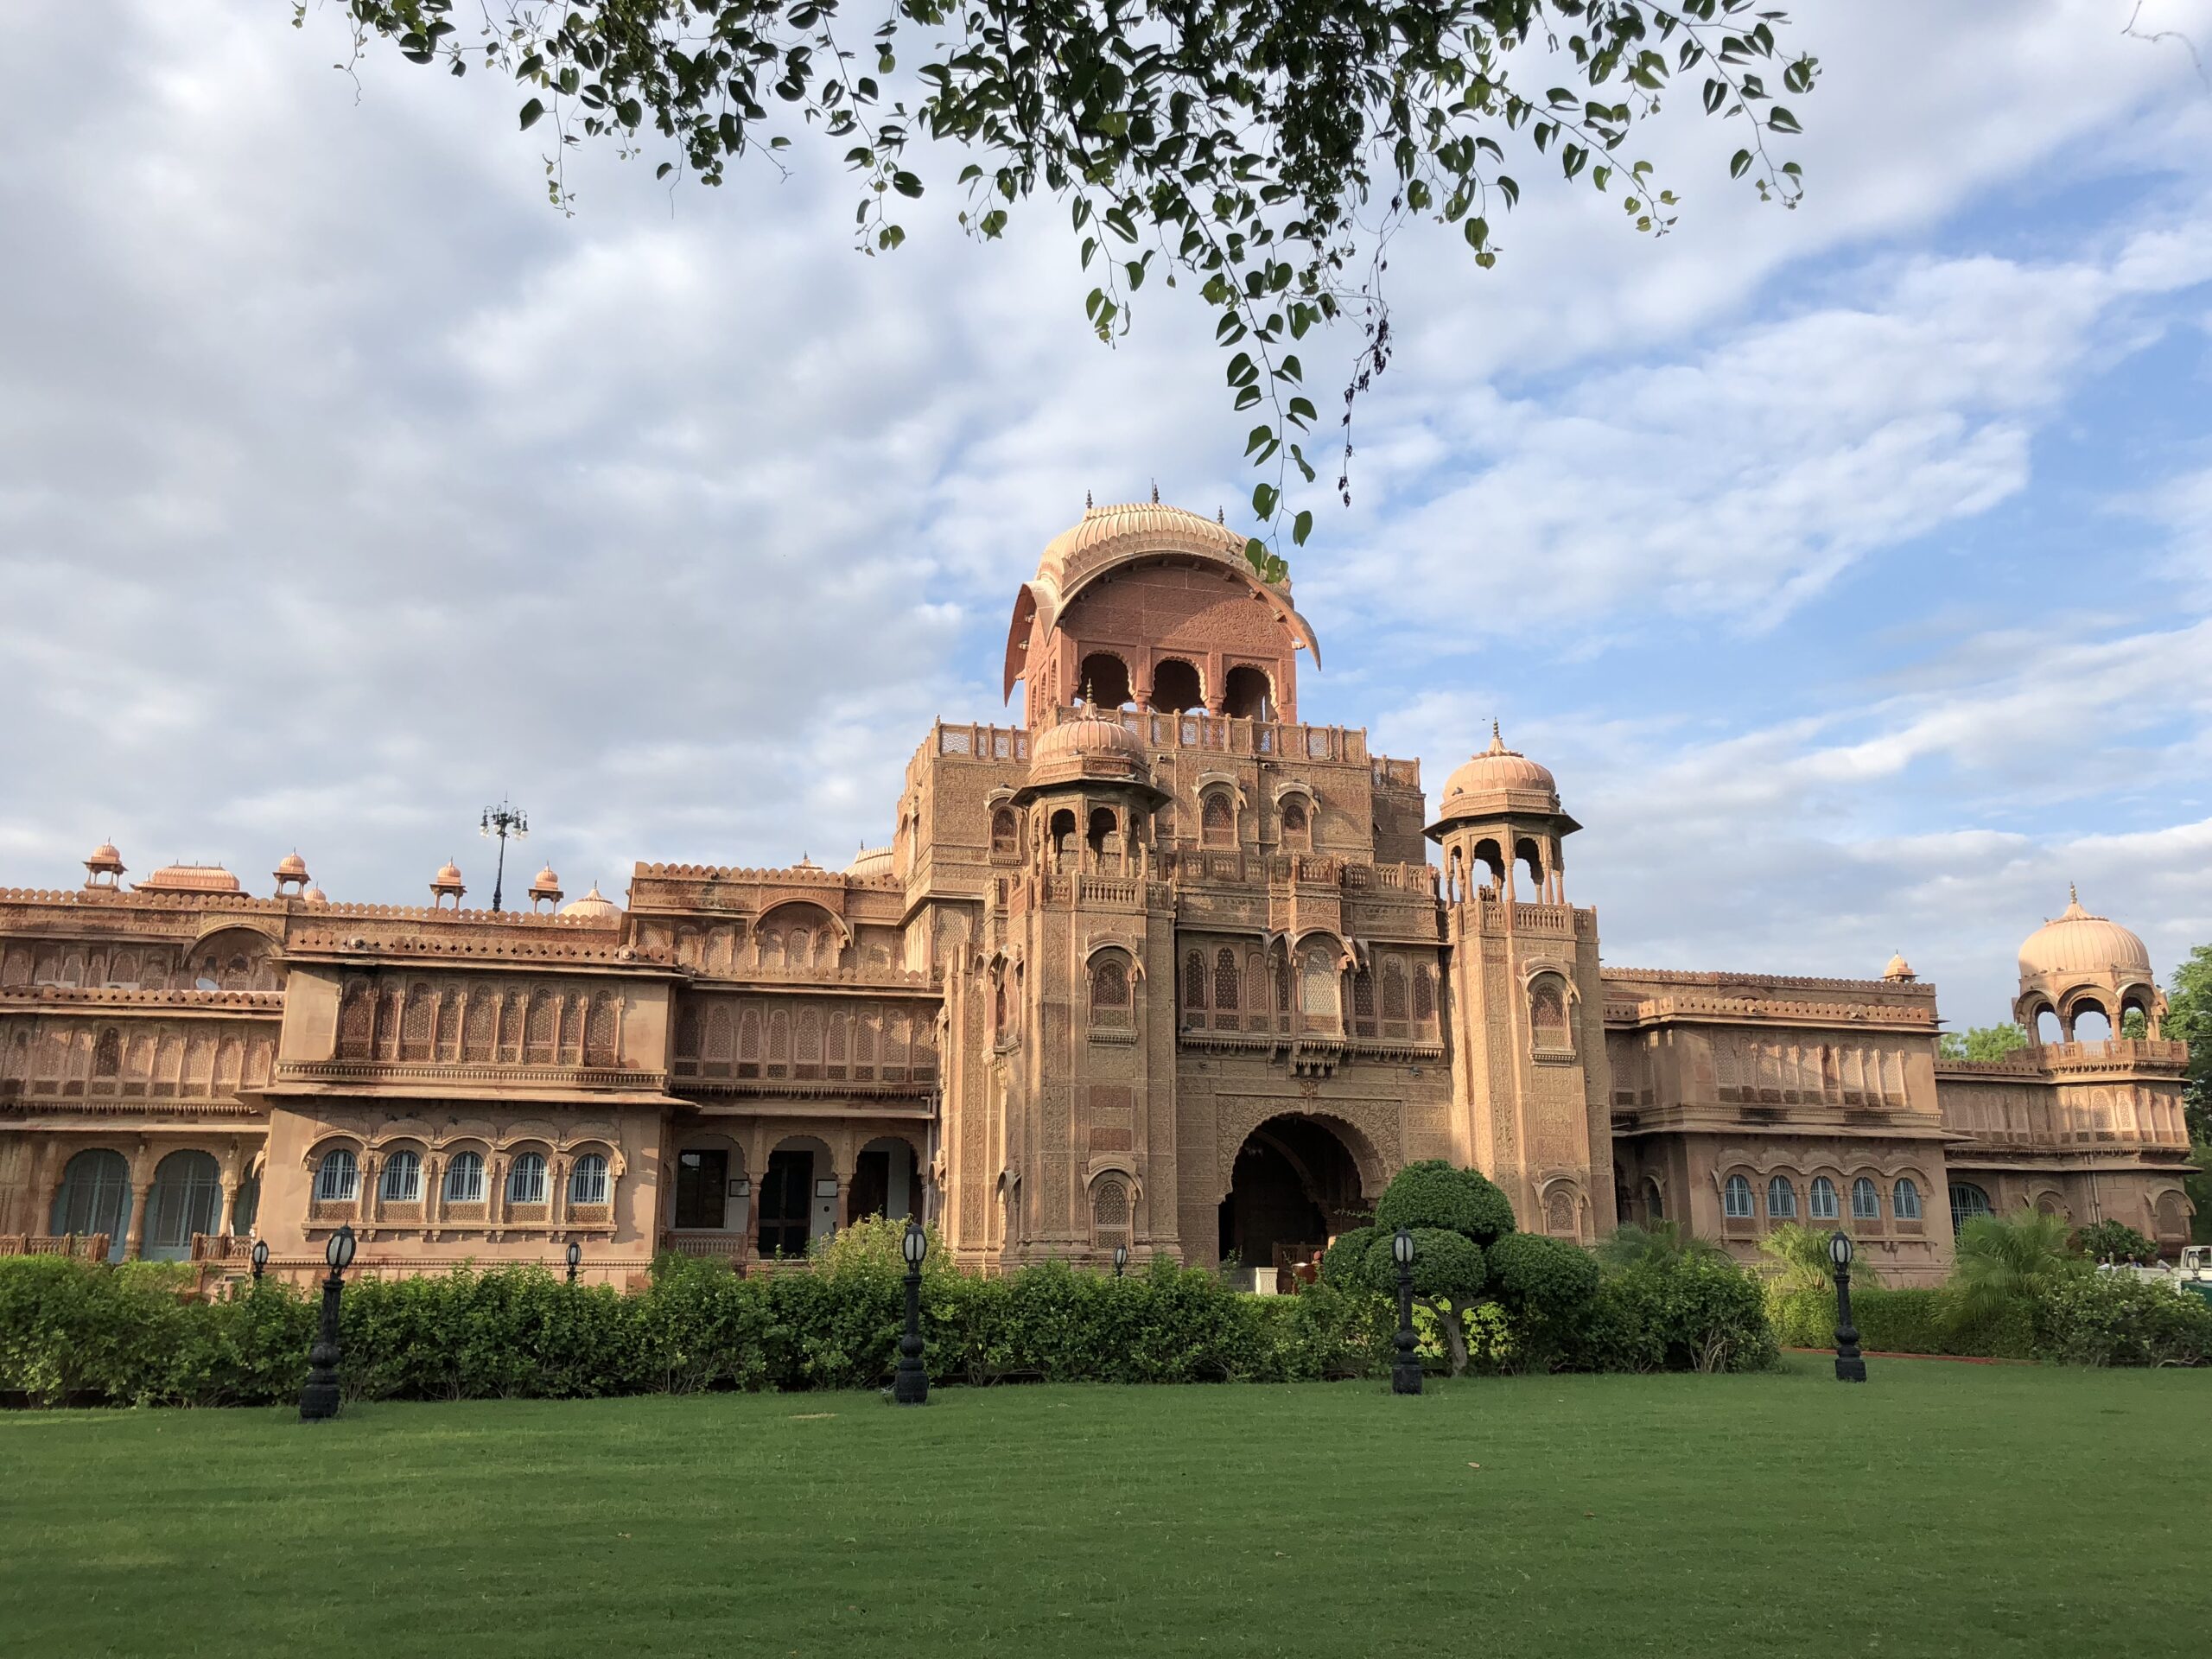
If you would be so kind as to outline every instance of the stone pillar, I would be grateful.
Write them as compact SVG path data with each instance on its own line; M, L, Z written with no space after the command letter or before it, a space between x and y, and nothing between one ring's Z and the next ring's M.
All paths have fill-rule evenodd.
M153 1183L149 1179L143 1181L134 1181L132 1208L128 1224L128 1233L124 1253L126 1259L139 1259L143 1255L148 1211Z
M229 1236L234 1234L234 1215L236 1201L241 1183L235 1174L229 1174L224 1179L221 1192L221 1205L217 1230L218 1235Z
M836 1230L839 1231L845 1230L850 1224L850 1185L851 1177L849 1172L838 1172L836 1175L837 1192L836 1196Z

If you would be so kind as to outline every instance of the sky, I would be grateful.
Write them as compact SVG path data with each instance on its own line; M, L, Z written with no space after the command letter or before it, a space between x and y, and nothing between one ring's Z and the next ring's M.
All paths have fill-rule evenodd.
M934 718L1005 721L996 672L1014 592L1086 495L1238 511L1253 485L1202 305L1148 287L1132 335L1109 350L1090 334L1061 210L1039 204L992 245L958 232L953 155L930 155L896 254L853 250L853 183L828 145L710 190L654 182L654 161L571 155L572 217L547 204L543 132L519 131L511 88L373 56L349 73L337 7L137 3L0 10L0 657L14 699L0 732L0 885L69 888L103 837L140 874L169 861L224 861L256 892L295 848L336 899L416 903L448 855L487 902L493 866L478 815L505 797L529 810L509 894L542 862L618 897L635 860L771 866L887 842L904 766ZM2142 933L2162 976L2212 932L2212 5L2091 0L1810 0L1785 35L1824 66L1801 117L1806 199L1786 212L1725 177L1735 137L1680 97L1634 141L1682 198L1673 235L1637 238L1612 200L1534 175L1481 272L1453 230L1417 227L1392 251L1394 363L1359 405L1350 509L1322 490L1293 576L1325 658L1300 677L1303 719L1367 728L1376 752L1421 759L1429 791L1501 721L1509 742L1549 765L1583 830L1567 844L1567 895L1595 908L1614 964L1868 977L1902 950L1960 1027L2006 1018L2017 946L2068 894ZM1346 341L1306 353L1323 407Z

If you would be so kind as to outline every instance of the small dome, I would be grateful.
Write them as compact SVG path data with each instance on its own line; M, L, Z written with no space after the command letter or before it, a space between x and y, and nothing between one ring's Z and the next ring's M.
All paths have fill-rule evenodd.
M1089 713L1051 728L1032 740L1031 761L1033 767L1050 762L1094 755L1122 755L1149 766L1149 753L1142 740L1118 720Z
M304 891L301 896L305 902L313 905L326 905L329 902L324 891L318 886L309 885Z
M105 842L95 849L85 863L86 869L97 873L122 873L124 869L119 852L112 842Z
M236 876L219 865L177 864L157 868L145 880L134 885L137 891L224 893L239 893L242 890Z
M2018 948L2018 963L2022 977L2080 973L2135 971L2147 977L2151 971L2150 955L2143 941L2130 930L2085 911L2069 886L2069 905L2063 913L2031 934Z
M432 884L434 887L458 887L462 884L463 877L456 864L449 860L442 866L434 877Z
M1449 774L1441 799L1441 810L1448 814L1460 798L1490 798L1506 792L1542 794L1556 807L1557 791L1554 774L1547 768L1504 746L1497 725L1494 721L1492 745Z
M1883 977L1885 981L1900 982L1910 982L1916 979L1916 975L1901 953L1894 954L1885 968Z
M273 874L280 880L290 878L308 879L308 870L302 858L296 849L280 860Z
M549 893L557 894L560 890L560 880L550 864L541 869L532 880L529 890L532 895Z
M856 876L875 876L893 874L893 849L887 847L875 849L862 848L847 868L845 874Z
M594 881L589 891L584 895L562 907L558 914L584 920L611 920L622 915L621 907L601 893Z

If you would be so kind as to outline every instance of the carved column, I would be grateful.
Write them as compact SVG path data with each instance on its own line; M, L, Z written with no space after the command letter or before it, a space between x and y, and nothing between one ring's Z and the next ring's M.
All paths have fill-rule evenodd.
M836 1227L838 1231L845 1230L850 1225L850 1172L837 1172L836 1176Z
M235 1211L237 1197L242 1183L234 1173L226 1173L222 1182L221 1193L221 1205L217 1232L226 1236L235 1232Z
M127 1259L138 1259L143 1255L148 1211L153 1183L150 1179L133 1182L133 1200L124 1253Z

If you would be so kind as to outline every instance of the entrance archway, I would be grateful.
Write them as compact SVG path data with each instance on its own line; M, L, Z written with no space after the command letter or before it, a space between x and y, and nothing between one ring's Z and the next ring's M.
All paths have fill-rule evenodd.
M1224 1261L1233 1255L1244 1268L1287 1271L1292 1263L1308 1258L1333 1236L1361 1223L1364 1211L1358 1166L1346 1144L1328 1124L1316 1118L1287 1115L1268 1119L1249 1135L1234 1160L1230 1192L1218 1206L1219 1253Z

